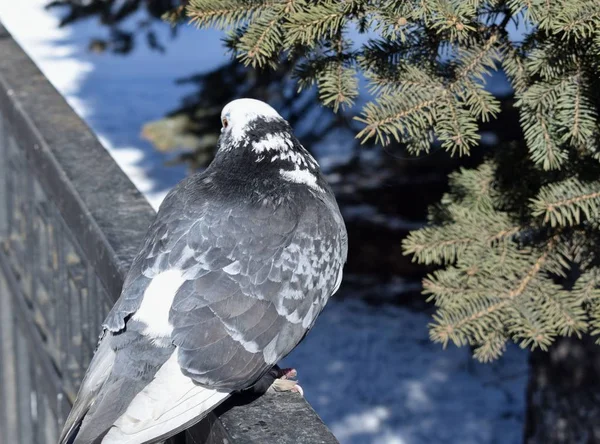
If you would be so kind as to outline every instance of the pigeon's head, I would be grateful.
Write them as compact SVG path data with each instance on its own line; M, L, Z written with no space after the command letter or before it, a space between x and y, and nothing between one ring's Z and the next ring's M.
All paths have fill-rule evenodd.
M259 121L260 123L275 122L285 122L275 109L266 103L259 100L246 98L230 101L223 109L221 114L222 132L223 136L230 136L234 142L239 142L246 134L249 129L250 125Z
M268 177L275 177L280 180L308 185L322 192L323 180L320 176L317 162L301 144L294 135L290 126L271 106L258 100L245 98L232 101L225 106L221 114L222 128L217 155L213 164L218 165L226 165L230 170L236 165L243 165L245 175L251 174L251 170L255 171L262 180Z

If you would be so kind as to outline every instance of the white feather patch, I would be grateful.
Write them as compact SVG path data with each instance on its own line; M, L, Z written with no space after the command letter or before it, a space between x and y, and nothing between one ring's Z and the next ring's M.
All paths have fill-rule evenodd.
M323 191L321 187L317 183L317 179L315 175L306 169L301 169L297 167L293 170L288 170L280 169L280 175L286 180L292 182L306 185L318 191Z
M222 120L227 119L230 131L234 142L239 142L248 137L246 132L248 124L259 117L267 121L272 120L281 119L281 117L270 105L258 100L245 98L235 100L227 104L223 109L221 115Z
M201 387L193 383L191 379L183 375L177 360L178 353L176 350L157 372L153 381L142 390L132 401L124 414L120 416L102 441L103 444L132 444L145 442L168 433L174 429L204 416L230 395L227 393Z
M276 150L278 151L283 149L287 150L289 148L285 143L287 139L280 134L276 133L277 134L267 134L265 138L255 142L253 142L252 147L253 151L257 153L261 153L265 151L269 151Z
M224 272L230 275L236 275L240 273L241 269L241 264L239 261L235 261L223 268Z
M292 162L300 167L307 167L306 155L296 151L292 150L284 150L276 155L271 157L271 162L277 160L290 161Z
M143 323L147 326L142 333L153 338L161 338L170 336L174 327L169 323L169 314L175 295L177 291L185 281L180 270L169 270L156 275L152 280L146 289L139 309L134 314L132 319Z

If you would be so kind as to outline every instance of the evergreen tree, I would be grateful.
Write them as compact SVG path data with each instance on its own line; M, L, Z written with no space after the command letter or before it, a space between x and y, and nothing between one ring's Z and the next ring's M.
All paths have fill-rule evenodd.
M416 156L440 148L456 156L468 156L494 125L498 142L476 169L461 169L451 175L449 192L431 210L427 226L408 235L403 250L418 262L439 267L424 280L424 291L438 308L431 326L431 339L442 343L471 344L478 360L486 361L500 357L509 339L525 347L547 349L558 336L600 334L600 257L597 246L600 239L600 128L598 114L600 102L600 3L596 0L465 0L189 0L184 13L198 26L228 30L227 43L242 64L255 67L276 67L284 58L292 62L300 89L316 85L321 102L335 111L355 106L364 75L367 99L356 118L364 125L357 138L387 144L397 140ZM488 84L497 69L509 79L513 94L507 97L492 93ZM355 44L348 38L352 30L367 36L364 44ZM169 18L181 20L177 13Z

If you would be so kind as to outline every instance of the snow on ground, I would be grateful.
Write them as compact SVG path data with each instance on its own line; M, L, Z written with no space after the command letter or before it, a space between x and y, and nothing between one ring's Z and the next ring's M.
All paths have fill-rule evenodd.
M515 346L509 347L502 360L492 365L478 363L471 358L468 349L451 347L445 351L429 340L427 326L430 316L390 305L370 306L359 300L331 301L319 318L315 327L293 353L284 360L284 366L296 368L307 399L343 444L440 444L444 443L477 444L485 443L514 444L522 442L525 385L528 371L526 355Z
M343 444L520 443L524 419L527 354L511 346L501 360L493 365L479 364L472 360L467 348L442 350L440 346L429 341L427 331L428 315L386 305L374 307L351 298L330 303L308 337L285 361L286 365L296 367L307 398ZM219 33L184 29L165 54L150 51L143 44L126 57L109 54L95 55L86 50L89 38L107 32L91 21L59 30L57 17L41 8L46 0L0 0L0 19L76 111L99 136L104 145L125 172L156 208L170 187L185 175L184 167L165 166L166 156L138 137L143 123L159 118L178 105L179 99L190 90L174 84L174 79L214 68L226 60ZM165 26L163 37L169 32Z

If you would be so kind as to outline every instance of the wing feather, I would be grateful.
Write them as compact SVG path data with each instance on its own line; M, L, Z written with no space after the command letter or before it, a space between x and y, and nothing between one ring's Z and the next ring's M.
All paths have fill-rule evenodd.
M336 206L318 199L305 199L303 203L290 202L270 209L245 207L235 211L226 211L226 217L219 219L214 217L196 224L194 238L198 273L194 280L193 291L179 291L171 308L170 320L174 328L172 337L175 345L181 347L179 357L182 370L199 384L225 390L240 390L255 382L303 338L333 292L337 289L346 253L346 233ZM215 322L204 324L196 330L191 329L186 321L189 311L201 311L214 315ZM208 350L203 349L207 337L219 340L219 348L209 351L219 355L208 358ZM213 215L219 211L206 210ZM235 243L224 241L235 238Z

